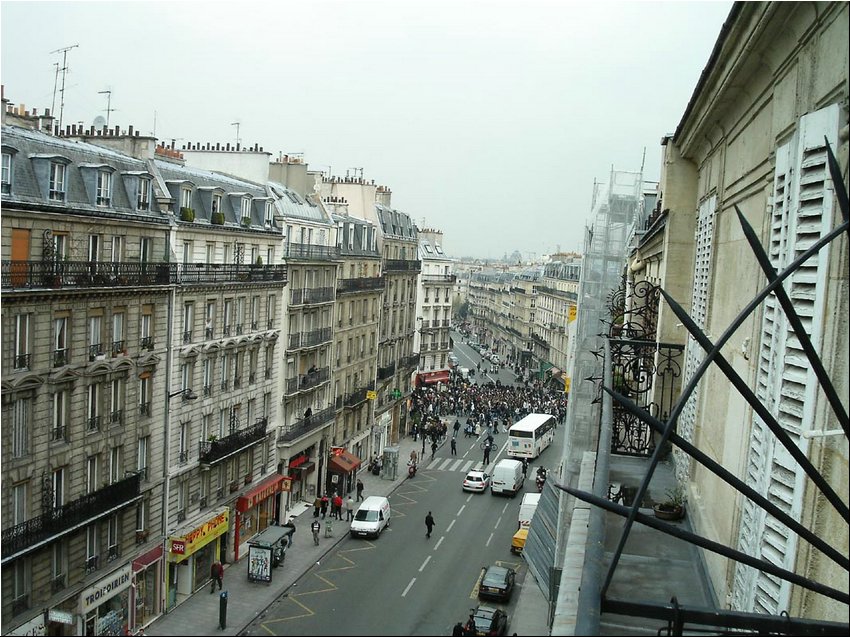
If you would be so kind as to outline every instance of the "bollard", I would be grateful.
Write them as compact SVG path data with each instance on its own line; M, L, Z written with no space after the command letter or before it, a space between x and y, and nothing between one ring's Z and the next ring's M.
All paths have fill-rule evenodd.
M325 528L325 537L332 537L333 535L333 528L332 521L333 520L329 519L326 521Z
M228 592L223 590L220 594L219 619L219 626L222 631L226 628L227 607L228 597Z

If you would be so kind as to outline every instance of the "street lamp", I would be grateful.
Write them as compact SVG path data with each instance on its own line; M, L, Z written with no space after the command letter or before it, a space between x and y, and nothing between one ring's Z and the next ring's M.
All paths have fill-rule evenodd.
M198 398L197 394L192 391L192 389L186 388L173 392L168 395L168 400L182 394L183 401L190 400L194 400Z

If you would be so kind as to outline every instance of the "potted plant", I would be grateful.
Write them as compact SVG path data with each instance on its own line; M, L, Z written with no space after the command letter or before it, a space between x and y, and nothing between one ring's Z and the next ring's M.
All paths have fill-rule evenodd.
M215 225L224 225L225 220L225 216L223 212L216 212L211 214L211 223Z
M181 207L180 210L181 220L185 222L193 222L195 219L195 212L193 208L187 207Z
M243 227L247 227L251 225L252 220L250 216L243 216L241 219L241 223Z
M664 520L678 520L684 517L686 497L684 488L678 484L674 488L668 489L665 493L667 500L657 503L653 507L654 513L656 518Z

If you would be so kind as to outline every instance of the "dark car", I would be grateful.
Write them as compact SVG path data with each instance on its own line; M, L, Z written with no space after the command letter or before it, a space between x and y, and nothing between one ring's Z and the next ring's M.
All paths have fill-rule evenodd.
M479 598L488 598L503 601L509 601L514 587L516 574L514 569L496 565L492 565L485 568L482 576L478 594Z
M472 617L475 627L475 635L480 636L502 636L507 634L508 617L506 613L500 609L488 606L480 605L473 610Z

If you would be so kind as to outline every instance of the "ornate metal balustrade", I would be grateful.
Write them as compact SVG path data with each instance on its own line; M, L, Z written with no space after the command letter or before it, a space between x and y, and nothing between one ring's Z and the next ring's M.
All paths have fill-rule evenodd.
M365 291L374 291L386 289L386 281L384 276L378 277L341 279L337 281L337 293L345 293Z
M325 367L311 373L298 375L296 378L287 379L286 383L285 394L290 395L294 394L300 391L311 389L322 383L329 381L330 377L329 367Z
M47 494L42 505L48 512L2 531L2 552L5 559L36 544L95 518L101 514L120 506L128 505L139 498L141 475L135 474L93 492L85 495L56 509L52 509L52 476L46 476L43 488Z
M414 368L418 366L420 355L415 353L401 359L400 358L398 365L399 369L408 368Z
M330 302L334 300L334 287L323 287L321 288L301 288L291 290L290 305L299 305L311 303L317 303Z
M394 362L384 367L379 367L377 371L377 380L384 380L393 376L395 372L396 368L396 364Z
M316 245L312 244L290 243L285 246L284 257L290 259L329 260L338 259L340 255L339 248L335 246Z
M384 260L384 269L387 271L421 271L421 261L417 260Z
M266 436L268 422L267 418L261 417L253 425L241 430L237 430L220 440L206 441L199 442L199 461L203 464L210 465L246 447L262 441Z
M292 441L334 420L337 410L334 405L302 419L296 421L290 425L280 429L278 437L278 442L283 443Z
M373 391L375 386L374 381L371 382L365 387L357 389L347 395L344 400L344 407L349 408L355 407L366 401L366 395L367 391Z
M456 280L456 275L450 274L452 275L428 274L424 274L422 277L423 283L429 284L442 283L454 283Z

